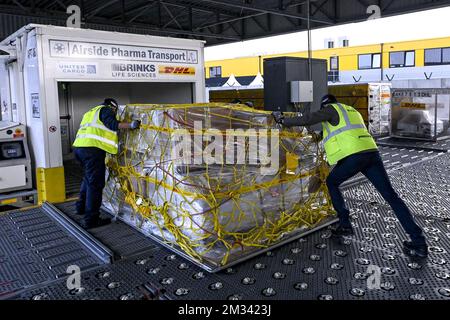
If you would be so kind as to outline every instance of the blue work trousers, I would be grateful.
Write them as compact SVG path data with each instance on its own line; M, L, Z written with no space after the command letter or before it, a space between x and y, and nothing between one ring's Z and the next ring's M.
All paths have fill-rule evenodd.
M105 162L106 152L100 149L93 147L80 147L75 149L75 154L76 158L81 164L83 168L84 174L80 191L79 199L76 205L77 212L80 214L84 214L84 219L87 223L95 221L99 216L99 212L102 202L102 194L105 183Z
M339 161L330 173L326 181L333 205L339 217L340 223L343 227L347 227L351 226L349 216L349 212L339 187L342 183L360 172L368 179L385 200L391 207L403 228L410 237L413 243L417 245L422 245L426 243L422 230L416 223L409 209L393 188L383 164L381 157L378 151L353 154Z

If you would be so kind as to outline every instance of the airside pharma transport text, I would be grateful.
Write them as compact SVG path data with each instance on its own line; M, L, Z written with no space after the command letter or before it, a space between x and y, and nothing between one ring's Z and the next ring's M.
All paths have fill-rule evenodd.
M119 47L113 47L109 50L100 46L93 45L92 47L85 47L80 44L72 46L71 54L82 55L102 56L139 58L146 59L155 59L159 60L162 59L170 61L186 60L186 52L175 53L155 52L151 49L141 50L135 50L123 49Z

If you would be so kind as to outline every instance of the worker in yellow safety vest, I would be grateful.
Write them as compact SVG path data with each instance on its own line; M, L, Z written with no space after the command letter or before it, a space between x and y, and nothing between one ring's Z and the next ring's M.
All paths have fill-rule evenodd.
M393 188L385 169L375 141L368 131L360 113L352 107L338 102L334 95L325 95L321 101L321 110L299 117L286 117L280 112L274 112L273 116L276 122L286 127L299 126L309 126L322 122L323 142L328 164L335 165L326 180L332 203L338 215L339 223L337 227L332 229L333 236L339 237L353 235L354 231L349 216L349 210L346 205L342 194L339 188L342 183L359 173L363 174L374 186L392 208L404 230L409 234L411 241L404 241L404 252L413 258L426 258L428 251L426 241L422 230L416 223L409 209Z
M102 201L102 194L105 183L105 161L106 153L114 154L118 154L118 131L124 129L138 129L140 126L140 120L134 120L130 123L126 122L119 122L117 119L118 102L111 98L106 98L102 104L93 108L84 114L73 145L76 158L81 163L84 172L79 199L76 204L77 213L84 216L82 223L82 227L88 229L101 226L110 223L111 219L101 219L99 212Z

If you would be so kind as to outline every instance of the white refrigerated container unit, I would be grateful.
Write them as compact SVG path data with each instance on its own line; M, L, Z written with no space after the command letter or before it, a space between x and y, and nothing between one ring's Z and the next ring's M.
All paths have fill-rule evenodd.
M22 124L5 121L0 121L0 195L8 192L31 189L32 185L31 172L31 163L29 151L27 143L25 126Z
M115 98L121 104L150 102L160 104L205 102L204 49L204 41L154 36L31 24L24 27L0 42L0 50L4 51L0 57L0 88L3 120L18 122L26 125L33 169L37 177L36 182L43 181L47 194L64 194L64 161L73 158L72 145L83 114L91 108L100 104L108 97ZM60 196L55 196L53 201L62 200Z

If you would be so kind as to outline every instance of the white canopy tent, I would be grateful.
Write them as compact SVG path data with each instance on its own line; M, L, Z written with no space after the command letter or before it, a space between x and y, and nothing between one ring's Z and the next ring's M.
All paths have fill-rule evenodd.
M252 87L258 87L260 88L264 86L264 80L260 72L258 72L258 73L251 83L247 86Z
M231 74L231 75L225 83L225 84L222 85L222 87L240 87L241 85L237 80L233 74Z

